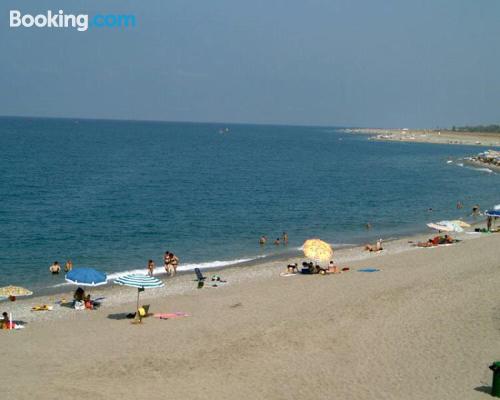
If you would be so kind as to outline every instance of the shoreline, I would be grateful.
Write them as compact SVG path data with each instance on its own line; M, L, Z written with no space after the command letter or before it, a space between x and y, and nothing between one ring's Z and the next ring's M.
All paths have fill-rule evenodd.
M47 288L31 296L18 298L14 303L4 299L0 303L0 309L10 309L14 314L14 319L29 323L39 320L58 319L80 313L71 308L60 306L58 302L71 300L77 285L66 284L62 286ZM205 269L201 269L209 285L211 275L221 275L223 279L228 281L228 286L266 277L270 277L270 270L275 274L283 271L288 263L300 263L306 259L299 250L285 254L280 254L236 264ZM349 266L349 264L372 259L379 256L390 255L409 252L421 249L412 245L420 241L425 241L430 237L437 235L437 232L429 230L425 232L421 230L413 234L400 236L392 235L383 242L384 250L379 253L371 253L364 250L364 245L360 244L347 245L340 248L334 248L334 263L340 267ZM197 291L194 270L178 272L175 277L167 277L165 272L153 275L166 283L164 288L147 291L141 295L141 299L148 299L152 300L179 295L185 295ZM105 285L92 288L84 287L85 291L92 294L92 299L104 297L103 308L132 304L131 300L134 289L122 286L110 282ZM465 233L452 233L452 236L462 240L477 239L482 234ZM44 304L52 305L55 310L47 312L32 312L31 307ZM470 229L485 226L485 220L472 223Z
M200 270L207 275L219 274L227 270L236 270L263 266L272 263L287 263L300 258L303 253L298 247L291 246L286 252L278 253L274 254L260 255L246 261L233 263L221 266L211 267L206 268L200 267ZM366 235L360 239L354 240L352 244L346 244L338 245L331 243L336 255L340 251L344 252L349 249L362 248L367 242L374 242L380 237L387 243L408 238L425 236L427 231L425 227L421 229L383 235L371 230L366 230ZM59 296L64 297L68 297L75 290L77 286L66 282L64 280L55 284L41 288L35 289L33 294L26 299L40 299L51 298ZM112 272L108 274L108 282L104 285L92 289L92 291L111 291L121 287L112 282L120 276L135 273L140 273L147 274L147 267L141 268L136 268L126 271ZM194 269L182 270L183 264L180 264L178 272L175 277L168 276L162 265L156 267L154 277L161 279L167 285L171 283L175 283L179 278L189 275L194 276ZM61 274L56 276L57 278L64 277L65 273L61 271ZM7 301L0 298L0 307ZM481 222L473 222L472 226L483 223ZM20 298L16 301L22 301L24 298ZM110 274L115 276L109 279Z
M453 145L465 145L489 147L500 147L500 133L478 132L459 132L447 130L403 129L362 128L343 129L343 133L358 134L370 136L368 140L385 141L390 141L414 143L446 144Z

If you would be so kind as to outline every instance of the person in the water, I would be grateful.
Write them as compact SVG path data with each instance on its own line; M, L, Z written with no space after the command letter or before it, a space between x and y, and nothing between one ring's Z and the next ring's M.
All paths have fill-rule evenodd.
M59 274L61 269L60 265L59 265L58 261L56 261L49 267L49 271L53 274Z

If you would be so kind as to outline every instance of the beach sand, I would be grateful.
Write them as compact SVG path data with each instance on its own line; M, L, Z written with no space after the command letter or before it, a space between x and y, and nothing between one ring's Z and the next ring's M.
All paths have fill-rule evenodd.
M342 250L335 255L340 266L349 266L352 270L338 275L279 277L283 262L273 262L246 268L233 268L219 272L229 282L222 287L197 289L192 275L167 281L166 288L144 292L142 304L151 304L152 312L186 311L190 317L168 320L147 318L141 326L120 317L134 308L136 291L132 288L96 289L95 295L105 294L107 298L100 310L79 312L56 306L53 312L29 313L28 306L55 298L32 299L0 304L1 309L13 307L17 316L27 322L26 329L12 332L0 331L3 366L0 373L0 386L6 399L50 399L76 397L84 399L465 399L487 399L491 378L490 363L500 358L500 302L497 294L500 283L500 234L462 235L465 240L455 245L426 249L412 247L407 238L386 244L387 251L371 255L358 248ZM381 268L380 272L362 273L355 270L362 267Z
M469 145L500 147L500 134L487 132L461 132L446 130L432 130L412 129L408 130L396 129L362 128L344 129L348 133L370 135L372 140L413 142L444 144Z

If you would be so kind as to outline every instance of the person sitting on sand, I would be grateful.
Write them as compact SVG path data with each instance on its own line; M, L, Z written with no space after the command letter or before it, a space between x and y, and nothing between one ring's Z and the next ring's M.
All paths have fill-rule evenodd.
M297 273L298 271L298 264L296 263L292 264L288 264L287 267L287 272L290 273Z
M94 307L93 306L93 302L92 302L90 294L89 294L85 297L84 304L85 309L90 309L91 311Z
M0 320L0 329L8 329L9 320L7 312L3 312L2 315L3 318L1 322Z
M383 250L382 243L382 239L380 239L375 243L377 244L373 245L369 244L365 245L365 250L372 252L376 252L381 251Z
M68 260L65 265L64 270L66 272L70 272L72 269L73 268L73 264L71 260Z
M58 262L56 261L49 267L49 271L53 274L59 274L61 269L61 268Z
M337 266L333 264L335 263L333 261L332 259L329 263L328 267L326 271L328 273L340 273L340 272Z
M155 265L153 261L153 260L150 259L148 262L148 275L152 277L154 274Z
M454 239L450 236L446 234L445 233L444 237L440 237L439 242L439 244L450 244L454 243Z
M85 297L85 292L83 288L79 287L75 290L74 296L74 300L77 301L84 301Z

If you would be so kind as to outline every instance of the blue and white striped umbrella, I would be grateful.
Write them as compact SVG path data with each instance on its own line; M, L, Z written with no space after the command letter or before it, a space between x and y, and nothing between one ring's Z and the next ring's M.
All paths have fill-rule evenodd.
M140 292L146 289L155 288L160 288L164 286L164 283L160 280L156 278L150 276L137 274L129 274L131 275L126 275L119 278L114 281L117 284L132 287L138 288L137 297L137 310L139 310L139 296Z
M140 289L159 288L164 286L164 283L160 280L156 278L150 276L138 274L129 274L131 275L126 275L119 278L114 281L117 284L122 285L139 288Z

